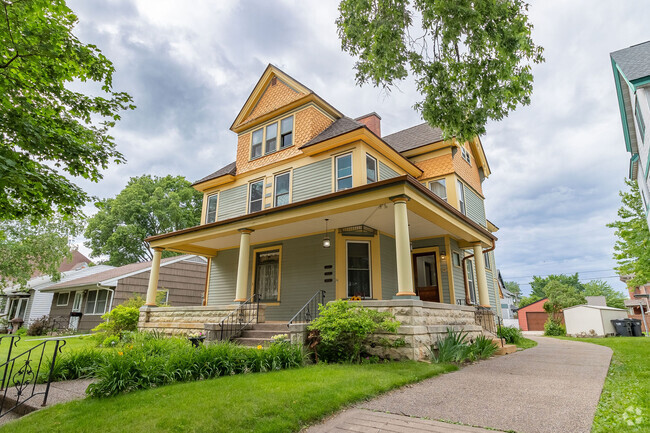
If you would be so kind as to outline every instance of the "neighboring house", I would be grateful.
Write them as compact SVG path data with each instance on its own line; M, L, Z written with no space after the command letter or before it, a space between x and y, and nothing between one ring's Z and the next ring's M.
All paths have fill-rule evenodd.
M70 328L85 331L91 330L102 322L101 315L135 295L146 295L151 268L151 262L143 262L113 268L69 281L65 281L51 286L43 290L53 296L51 300L51 317L68 320ZM163 259L160 264L159 290L165 291L165 303L174 306L197 306L202 304L206 285L206 259L192 255L183 255Z
M646 297L638 297L634 295L650 295L650 283L644 285L633 287L628 287L630 299L625 301L626 305L629 310L629 318L637 319L642 321L641 325L644 332L648 332L645 328L646 324L650 325L650 300ZM633 277L631 276L621 276L620 280L626 283ZM642 316L642 310L644 317Z
M496 227L486 219L482 182L491 174L480 138L462 144L454 139L443 140L442 130L423 124L382 136L381 117L374 112L352 120L298 81L269 64L230 128L236 135L236 160L195 182L194 187L204 194L202 218L200 226L147 238L154 252L154 264L165 248L200 255L209 259L206 307L227 306L245 301L255 294L265 306L266 320L288 321L318 290L326 290L325 300L356 298L377 300L412 299L458 305L484 305L499 315L500 307L494 253ZM152 272L152 292L158 287Z
M498 281L502 296L501 299L501 307L502 317L506 326L518 326L518 322L515 316L519 302L520 298L518 295L514 294L506 289L505 284L499 271L497 271Z
M610 320L621 319L627 319L627 310L599 305L587 304L564 308L563 313L565 321L567 334L574 336L582 334L601 336L615 335L616 332Z
M630 155L629 177L638 183L647 217L649 227L650 223L649 209L650 205L650 154L649 143L650 137L646 127L650 127L650 40L610 54L614 76L626 148Z

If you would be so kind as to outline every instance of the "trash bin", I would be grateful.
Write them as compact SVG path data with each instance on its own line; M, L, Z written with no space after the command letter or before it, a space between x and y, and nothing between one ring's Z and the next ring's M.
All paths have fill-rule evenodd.
M632 336L632 328L631 323L628 322L627 319L612 319L611 322L615 329L617 336Z
M632 327L632 336L639 337L643 336L641 325L641 320L637 319L627 319L631 325Z

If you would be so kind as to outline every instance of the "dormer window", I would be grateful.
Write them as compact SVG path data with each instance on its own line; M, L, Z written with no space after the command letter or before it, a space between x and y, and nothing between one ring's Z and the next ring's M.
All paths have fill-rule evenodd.
M293 127L294 119L293 115L267 125L253 132L251 142L251 160L258 158L292 146L293 144ZM280 137L278 137L278 129L280 133Z
M263 129L260 129L253 132L252 136L251 155L251 160L262 156L263 131Z
M265 153L268 154L276 151L277 145L277 122L267 126L266 129Z
M293 116L291 116L286 118L281 121L281 148L283 149L292 146L293 142Z

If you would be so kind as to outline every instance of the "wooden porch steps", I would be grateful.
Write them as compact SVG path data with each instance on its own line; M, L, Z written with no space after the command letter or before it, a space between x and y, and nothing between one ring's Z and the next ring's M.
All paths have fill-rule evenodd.
M289 330L286 323L280 322L275 323L271 322L272 323L260 323L252 325L243 331L241 336L232 340L235 342L244 346L254 347L272 342L272 337L279 334L287 334Z

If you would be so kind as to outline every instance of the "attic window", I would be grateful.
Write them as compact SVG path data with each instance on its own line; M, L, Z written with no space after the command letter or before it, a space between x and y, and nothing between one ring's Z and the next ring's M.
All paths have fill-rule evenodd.
M291 116L281 120L281 143L280 147L283 149L289 147L293 144L293 116Z
M263 132L263 129L258 129L252 133L251 157L253 159L260 157L262 154Z
M461 155L462 157L467 163L471 165L471 161L469 153L464 146L461 146Z

